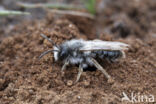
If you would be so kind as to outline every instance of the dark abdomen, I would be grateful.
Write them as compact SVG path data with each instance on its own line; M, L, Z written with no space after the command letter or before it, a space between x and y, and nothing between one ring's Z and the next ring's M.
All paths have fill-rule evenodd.
M122 57L122 52L118 50L112 51L105 51L102 50L98 51L94 51L93 53L97 55L95 56L101 59L105 59L104 58L111 60L114 60L118 58Z

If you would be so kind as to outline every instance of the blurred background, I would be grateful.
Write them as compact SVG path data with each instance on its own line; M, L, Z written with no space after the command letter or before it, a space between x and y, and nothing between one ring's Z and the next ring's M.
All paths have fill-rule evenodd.
M6 16L1 16L0 23L0 27L1 25L0 31L4 31L4 28L12 28L14 23L15 24L20 23L21 21L41 19L47 17L47 14L51 11L53 11L51 14L56 13L56 16L59 12L59 14L70 15L74 12L77 12L73 14L75 15L77 14L82 17L91 19L91 28L92 33L83 32L86 34L90 34L92 38L96 38L93 36L95 36L99 37L102 33L110 35L115 35L116 39L118 37L126 38L127 36L134 35L140 38L144 38L147 34L154 34L156 31L156 1L154 0L101 0L1 0L0 3L0 10L11 10L30 13L29 15L24 14L20 16L12 16L11 14ZM88 13L86 14L79 14L80 13ZM54 11L55 10L60 10L58 11ZM70 12L73 11L72 13ZM81 30L84 31L86 30Z

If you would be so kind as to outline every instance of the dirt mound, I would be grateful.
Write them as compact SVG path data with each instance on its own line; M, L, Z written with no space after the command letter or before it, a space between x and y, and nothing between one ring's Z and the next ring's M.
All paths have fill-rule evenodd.
M72 22L67 19L63 18L58 19L50 17L52 19L48 19L41 21L36 21L32 23L24 23L17 26L13 29L12 33L14 36L3 39L0 46L0 55L1 53L0 62L0 70L1 68L0 77L0 97L1 101L5 104L10 103L32 103L36 104L38 103L42 104L55 103L79 103L77 102L86 103L121 103L122 91L129 93L133 91L135 92L156 94L155 90L156 88L155 84L156 80L155 76L156 74L155 70L156 44L156 39L152 39L145 41L138 39L131 38L122 40L124 39L117 40L127 43L131 45L130 51L126 52L127 58L117 63L107 63L103 66L108 72L115 80L115 84L108 84L106 79L102 73L98 71L92 71L94 72L87 71L83 73L80 80L77 84L73 84L76 78L77 74L77 67L69 67L65 72L65 77L60 74L61 65L53 62L53 55L49 54L44 57L40 60L38 60L38 56L44 51L53 47L48 41L43 39L39 34L44 33L56 43L59 44L66 40L74 38L86 38L84 35L80 34L79 30Z

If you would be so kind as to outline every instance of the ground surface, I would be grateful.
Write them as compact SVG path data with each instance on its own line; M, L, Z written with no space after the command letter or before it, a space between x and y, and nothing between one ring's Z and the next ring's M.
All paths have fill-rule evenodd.
M115 104L128 103L126 102L121 102L122 94L124 92L129 95L133 92L137 94L138 93L146 95L152 94L156 97L156 22L156 16L154 13L155 9L154 0L133 0L129 0L133 2L126 4L124 0L120 0L121 3L110 0L104 10L99 11L98 20L96 21L80 17L70 16L57 16L53 14L47 14L44 19L38 20L23 21L14 25L15 23L9 24L13 19L4 18L0 21L3 25L1 23L0 36L0 100L1 104L71 104L75 103L82 104ZM52 48L52 45L46 40L40 37L39 33L43 33L53 40L55 43L59 44L67 40L78 38L88 39L99 38L103 40L108 40L119 41L127 43L132 47L126 52L126 58L116 63L106 63L100 62L110 75L115 79L115 83L107 83L107 80L101 72L97 71L85 71L82 75L78 83L74 84L77 74L77 67L69 66L65 72L63 77L60 72L61 64L53 62L53 54L48 54L40 60L38 60L38 56L44 51ZM104 20L100 20L103 16ZM125 4L127 8L125 10Z

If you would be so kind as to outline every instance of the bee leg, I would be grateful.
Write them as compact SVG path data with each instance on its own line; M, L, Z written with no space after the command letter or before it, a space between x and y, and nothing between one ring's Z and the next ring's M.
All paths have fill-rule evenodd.
M114 81L111 77L106 71L96 60L92 58L93 59L91 59L96 68L102 72L106 77L107 78L109 83L115 82Z
M83 69L81 65L79 65L79 69L77 70L79 70L75 84L76 83L78 82L83 71Z
M69 63L70 62L66 61L65 62L61 69L62 73L66 68L68 64L69 66Z

